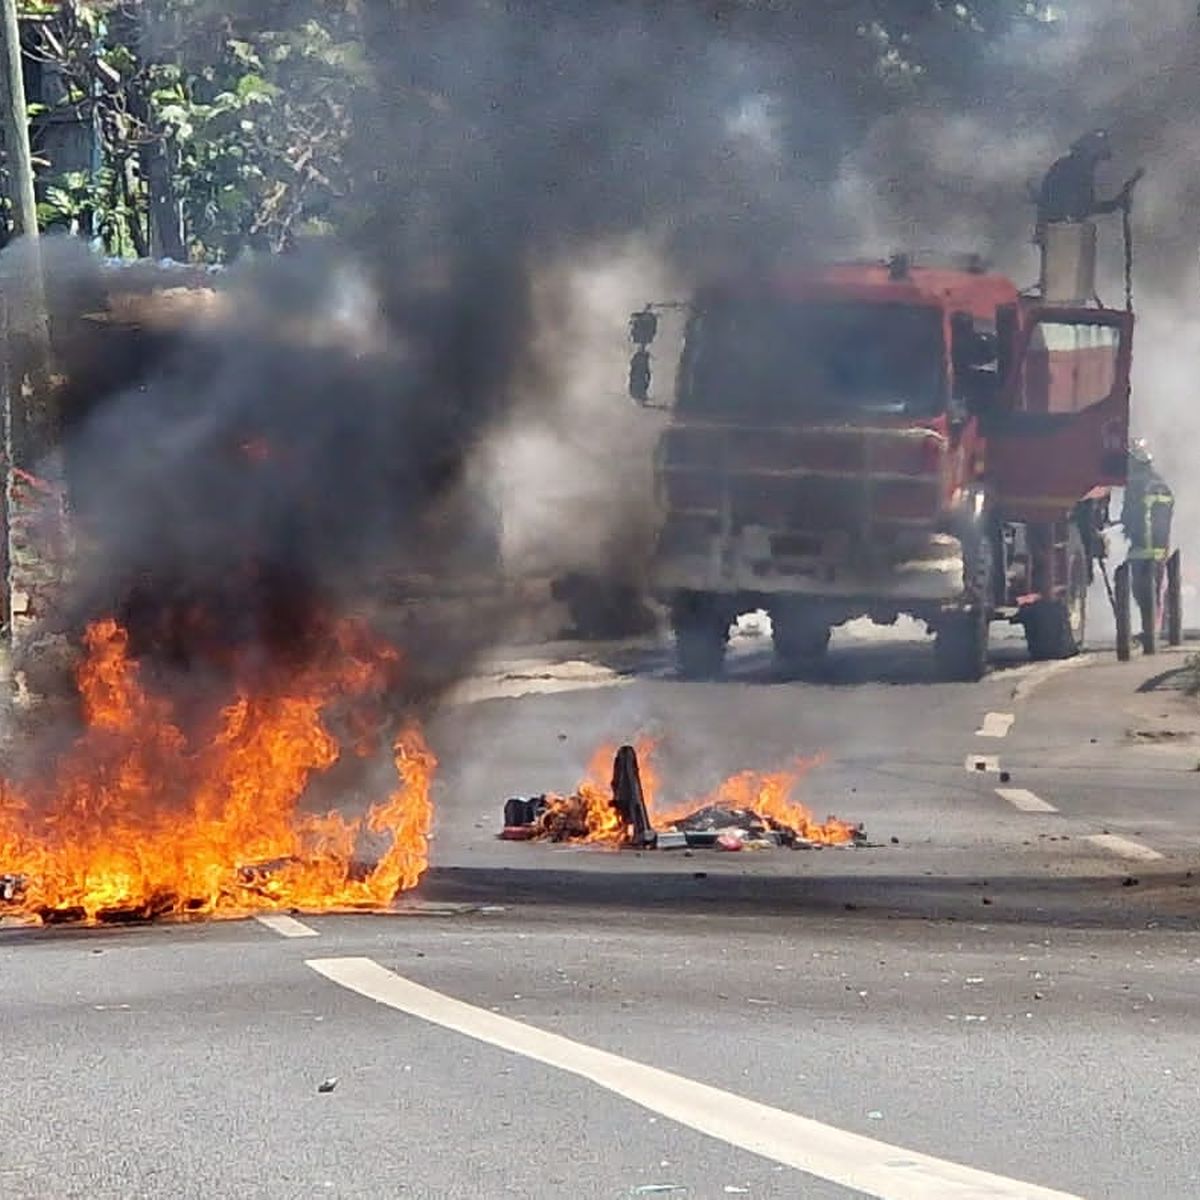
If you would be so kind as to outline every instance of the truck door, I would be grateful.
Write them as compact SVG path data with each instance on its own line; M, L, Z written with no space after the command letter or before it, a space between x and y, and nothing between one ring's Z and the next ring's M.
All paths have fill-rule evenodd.
M1017 337L1002 404L983 418L987 446L985 470L1005 514L1009 520L1043 521L1060 519L1093 490L1125 483L1133 314L1111 310L1054 308L1038 309Z

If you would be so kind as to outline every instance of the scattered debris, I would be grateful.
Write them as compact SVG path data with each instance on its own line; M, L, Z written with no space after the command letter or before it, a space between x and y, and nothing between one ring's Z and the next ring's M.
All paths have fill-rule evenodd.
M513 841L593 842L630 848L686 851L703 848L734 852L782 847L797 849L850 848L870 846L864 828L831 818L823 825L814 822L801 805L775 806L775 811L795 815L795 826L754 806L712 801L685 815L660 818L656 828L634 746L625 745L616 750L609 790L594 781L583 783L572 796L540 795L508 798L504 805L504 822L500 838Z
M337 1086L339 1081L337 1077L330 1077L325 1079L319 1084L317 1089L318 1093L325 1094L333 1092Z

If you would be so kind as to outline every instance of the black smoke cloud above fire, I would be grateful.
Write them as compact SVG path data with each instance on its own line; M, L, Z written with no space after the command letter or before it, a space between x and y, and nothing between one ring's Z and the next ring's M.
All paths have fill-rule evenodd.
M77 361L66 435L67 464L81 532L81 561L65 611L72 630L113 611L130 622L142 657L193 672L232 644L253 647L268 661L304 652L315 614L355 607L382 610L395 581L422 575L449 591L483 542L463 493L465 468L489 432L521 405L554 406L552 374L536 361L531 284L540 269L634 231L659 231L680 263L771 248L800 225L814 234L833 220L822 198L842 141L841 114L802 47L732 30L685 5L394 5L377 1L361 6L370 73L354 100L353 175L341 236L233 270L218 285L241 316L165 338L109 332L88 343L94 359ZM456 632L428 623L406 641L432 688L449 682L496 631L491 616L473 613ZM57 325L74 330L104 287L77 256L51 249L48 259ZM374 343L322 343L277 333L337 310L345 281L363 283L344 328L370 327Z

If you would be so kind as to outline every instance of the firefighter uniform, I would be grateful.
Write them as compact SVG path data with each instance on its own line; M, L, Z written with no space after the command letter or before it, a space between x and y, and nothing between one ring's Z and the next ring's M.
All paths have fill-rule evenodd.
M1169 551L1174 499L1171 489L1153 467L1151 457L1142 444L1131 449L1121 522L1129 543L1128 560L1131 566L1131 589L1141 615L1144 641L1155 627L1160 609L1161 590Z

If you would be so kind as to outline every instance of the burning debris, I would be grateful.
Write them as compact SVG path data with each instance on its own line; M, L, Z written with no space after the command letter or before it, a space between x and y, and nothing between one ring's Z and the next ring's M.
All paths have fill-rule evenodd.
M747 771L727 779L701 805L659 813L655 805L656 776L652 768L652 745L644 743L639 749L628 745L620 747L613 758L612 777L607 787L599 782L612 750L604 747L594 756L586 778L570 796L547 795L511 798L505 803L502 839L586 843L617 847L670 849L681 848L711 848L732 851L780 846L797 849L865 846L864 828L833 817L818 823L805 806L790 797L804 770L763 774Z

